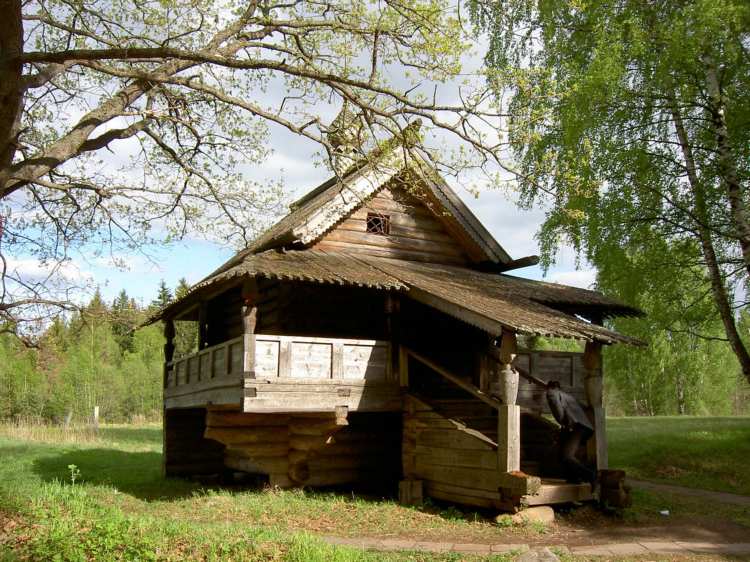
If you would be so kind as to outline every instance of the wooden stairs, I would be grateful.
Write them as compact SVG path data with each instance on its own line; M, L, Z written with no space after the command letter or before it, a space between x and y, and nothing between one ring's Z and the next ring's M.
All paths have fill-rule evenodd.
M404 447L405 467L414 469L414 477L425 479L425 493L435 498L473 506L513 511L528 506L587 501L593 498L590 484L569 483L559 477L560 469L557 459L557 425L534 412L524 411L521 417L521 472L527 475L539 477L539 487L509 493L506 480L497 468L497 411L491 406L474 398L431 398L413 396L408 396L404 427L405 438Z

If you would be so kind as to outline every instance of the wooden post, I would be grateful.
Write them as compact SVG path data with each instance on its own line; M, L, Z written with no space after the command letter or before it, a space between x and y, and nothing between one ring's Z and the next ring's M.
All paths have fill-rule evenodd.
M400 378L400 357L397 351L400 341L400 301L398 297L390 292L388 292L385 298L386 340L389 341L388 357L389 365L388 373L390 376L390 380L395 380L396 376Z
M173 359L175 347L174 343L175 331L174 322L172 318L164 318L164 332L165 342L163 350L164 354L163 379L162 411L163 417L163 443L162 466L162 476L166 478L167 474L168 431L166 403L164 393L167 386L170 364Z
M207 321L207 304L205 301L201 301L198 310L198 351L199 351L208 346Z
M399 344L399 382L400 386L404 388L408 387L409 383L409 376L408 363L409 359L407 350L405 346Z
M520 408L517 404L518 382L518 373L512 369L512 362L515 358L517 353L516 333L503 329L499 355L501 367L497 380L493 382L494 392L504 403L498 410L498 467L501 472L511 472L520 470Z
M256 280L253 278L247 278L243 284L242 289L242 293L243 305L242 309L243 331L244 336L243 341L244 356L243 359L243 371L246 378L255 378L255 336L257 321L257 312L258 292Z
M603 470L608 468L608 455L606 435L605 411L603 405L603 385L601 351L601 343L592 341L587 342L582 360L584 369L584 384L587 401L592 409L594 418L593 423L595 431L593 436L589 441L587 450L589 461L596 464L597 470Z

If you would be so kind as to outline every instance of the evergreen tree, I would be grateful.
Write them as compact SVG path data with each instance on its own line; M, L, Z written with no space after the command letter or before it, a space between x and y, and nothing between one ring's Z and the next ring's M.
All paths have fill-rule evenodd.
M159 309L164 307L168 305L173 299L172 294L169 288L164 280L162 279L159 284L157 294L155 298L151 303L151 307Z

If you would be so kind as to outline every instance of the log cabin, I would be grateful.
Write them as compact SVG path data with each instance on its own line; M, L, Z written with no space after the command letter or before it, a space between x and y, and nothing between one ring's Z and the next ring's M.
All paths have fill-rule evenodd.
M290 213L227 262L149 320L164 322L164 473L171 477L238 471L260 475L278 487L379 484L397 491L403 503L418 503L423 496L475 507L514 511L527 506L592 500L592 486L564 480L555 445L559 427L551 420L543 389L531 381L556 381L585 405L596 431L579 455L599 472L608 470L602 387L602 345L639 343L602 325L607 318L640 314L636 309L593 291L508 275L509 271L536 263L535 256L513 260L404 134L361 159L352 158L344 136L336 175L291 205ZM537 336L580 340L582 352L532 350L522 344ZM192 353L175 354L176 326L195 325L198 343Z

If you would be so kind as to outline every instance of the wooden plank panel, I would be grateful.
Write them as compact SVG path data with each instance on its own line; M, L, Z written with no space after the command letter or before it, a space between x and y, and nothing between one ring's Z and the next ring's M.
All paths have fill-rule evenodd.
M373 380L386 380L386 374L388 357L386 344L377 346L367 345L344 344L343 349L343 379L350 379Z
M294 378L311 379L330 379L332 367L332 343L326 342L314 343L301 341L291 341L291 370L290 377Z
M217 346L213 351L213 365L212 367L214 376L220 376L226 372L226 348L222 346Z
M233 342L228 347L228 351L230 360L229 365L229 374L237 374L243 372L243 363L244 357L243 346L241 342Z
M256 338L255 355L255 370L257 378L274 378L279 376L279 351L280 341L266 340L259 336Z

